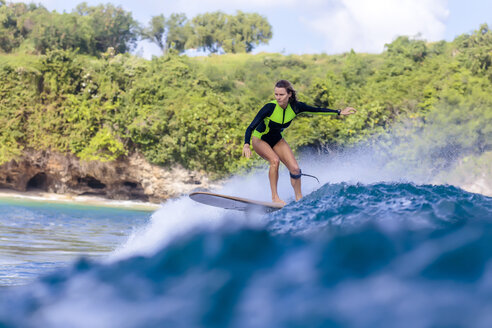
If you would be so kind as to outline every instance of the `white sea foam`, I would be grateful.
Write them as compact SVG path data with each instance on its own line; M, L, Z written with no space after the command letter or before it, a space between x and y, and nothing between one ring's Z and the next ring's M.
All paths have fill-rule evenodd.
M130 235L128 240L110 255L109 260L116 260L136 255L150 255L157 251L177 237L201 228L212 229L231 223L245 225L257 225L263 222L264 215L251 213L247 214L240 212L226 210L204 205L193 201L187 195L179 198L169 200L162 204L161 208L154 212L146 225L137 229ZM258 200L269 201L271 196L268 180L268 171L261 170L256 173L244 176L235 176L223 184L222 188L211 191L219 193ZM282 176L279 183L280 196L289 201L294 195L286 172L282 172Z

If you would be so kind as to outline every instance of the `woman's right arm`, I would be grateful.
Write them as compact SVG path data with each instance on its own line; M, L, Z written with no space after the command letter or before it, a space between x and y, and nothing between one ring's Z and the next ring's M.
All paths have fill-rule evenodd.
M264 119L272 114L275 108L275 104L271 103L268 103L259 111L251 123L246 130L245 135L243 150L243 156L247 157L248 159L251 155L250 144L251 137L254 130Z

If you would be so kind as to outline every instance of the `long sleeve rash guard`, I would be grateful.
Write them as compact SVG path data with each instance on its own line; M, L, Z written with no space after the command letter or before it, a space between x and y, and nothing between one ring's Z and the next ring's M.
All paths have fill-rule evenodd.
M246 130L245 137L245 144L250 144L251 136L254 130L258 127L265 124L265 119L271 116L276 107L276 103L272 102L266 104L257 114L251 123ZM302 102L296 102L295 104L291 104L291 106L296 115L296 116L302 113L327 114L340 114L340 110L337 110L325 108L312 107ZM270 125L271 133L280 133L291 124L289 122L280 126ZM265 130L264 128L260 128L260 130Z

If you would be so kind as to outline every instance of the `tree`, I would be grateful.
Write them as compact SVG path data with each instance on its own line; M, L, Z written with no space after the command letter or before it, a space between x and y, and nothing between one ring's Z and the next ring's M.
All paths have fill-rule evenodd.
M167 34L166 37L166 50L172 49L176 50L180 53L184 51L190 35L191 31L190 27L187 23L187 19L185 14L172 14L166 23Z
M427 56L427 47L425 41L416 39L412 39L407 36L400 36L391 43L385 45L385 54L384 52L385 59L384 66L381 73L391 76L400 76L414 70L418 64L423 62Z
M80 4L73 12L60 14L54 11L50 12L42 6L19 4L0 5L0 50L8 52L17 47L26 39L30 39L37 52L44 54L49 50L61 49L66 50L73 50L78 49L80 53L95 55L106 52L108 48L112 48L121 53L129 51L135 46L138 35L137 30L138 26L129 13L125 12L119 7L115 7L110 4L90 7L85 3Z
M152 17L149 26L142 31L142 37L158 45L162 52L166 53L171 49L177 50L180 53L185 50L185 46L189 38L190 32L190 28L187 24L187 19L185 14L173 14L167 19L162 15Z
M95 54L95 50L93 46L91 37L93 30L85 19L77 14L73 13L64 13L62 14L46 12L36 15L35 29L31 32L31 38L34 42L35 48L38 52L44 54L49 50L61 49L66 50L73 50L78 49L83 53L88 53Z
M206 13L195 17L190 24L193 32L192 37L190 41L189 46L198 48L213 53L219 52L221 48L223 40L226 40L225 30L227 15L221 12L215 12L213 13Z
M5 1L0 2L0 50L5 52L9 52L18 45L18 36L19 32L16 26L17 25L16 18L13 12L10 7L5 5Z
M23 3L11 3L7 5L5 1L1 0L0 5L0 50L6 52L10 52L21 44L26 37L27 31L24 26L22 17L26 15L30 11L37 9L36 5L27 5Z
M271 27L266 18L257 14L249 14L238 11L236 16L228 15L218 11L218 12L202 14L195 17L190 24L192 32L192 37L190 41L189 46L216 53L221 51L229 53L251 52L255 46L264 43L268 43L272 36Z
M479 29L475 31L472 35L462 35L455 40L461 52L459 57L462 62L475 73L482 73L487 71L492 65L492 33L487 24L482 24Z
M267 44L272 36L271 27L265 18L256 13L248 14L238 11L236 16L229 16L227 23L227 38L222 45L223 50L228 53L232 53L251 52L255 46L263 43Z
M410 59L414 62L422 62L425 58L427 54L427 47L425 41L416 39L411 39L407 36L399 36L396 40L389 44L386 44L385 47L387 55L391 57L399 57L403 58Z
M93 35L94 48L96 52L100 53L104 52L111 47L115 49L117 53L124 53L131 50L135 47L138 36L138 23L132 17L131 13L124 11L120 6L116 7L111 4L92 6L87 6L87 3L82 3L76 7L75 12L82 16L88 16Z
M165 53L165 41L163 40L165 37L165 26L166 20L163 14L157 16L153 16L150 22L148 27L142 30L142 35L143 39L146 39L154 43Z

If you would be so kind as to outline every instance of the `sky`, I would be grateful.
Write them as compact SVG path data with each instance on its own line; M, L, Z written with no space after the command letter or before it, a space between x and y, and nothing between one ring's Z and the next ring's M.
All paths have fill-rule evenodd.
M111 3L132 13L133 18L146 26L152 17L161 14L167 17L174 13L184 13L190 19L199 14L221 10L229 14L235 14L237 10L258 13L267 18L273 29L273 36L268 45L260 45L253 52L277 52L287 54L311 54L315 53L338 54L352 50L356 52L379 53L383 51L385 44L393 41L397 36L405 35L431 41L445 40L450 41L459 35L477 30L481 24L486 23L492 28L492 0L486 0L266 0L140 0L136 1L124 0L85 0L90 5ZM38 0L32 2L44 5L47 9L59 12L70 12L83 0ZM160 54L157 46L146 42L142 42L137 46L136 53L146 58ZM31 2L27 0L15 1L8 2Z

